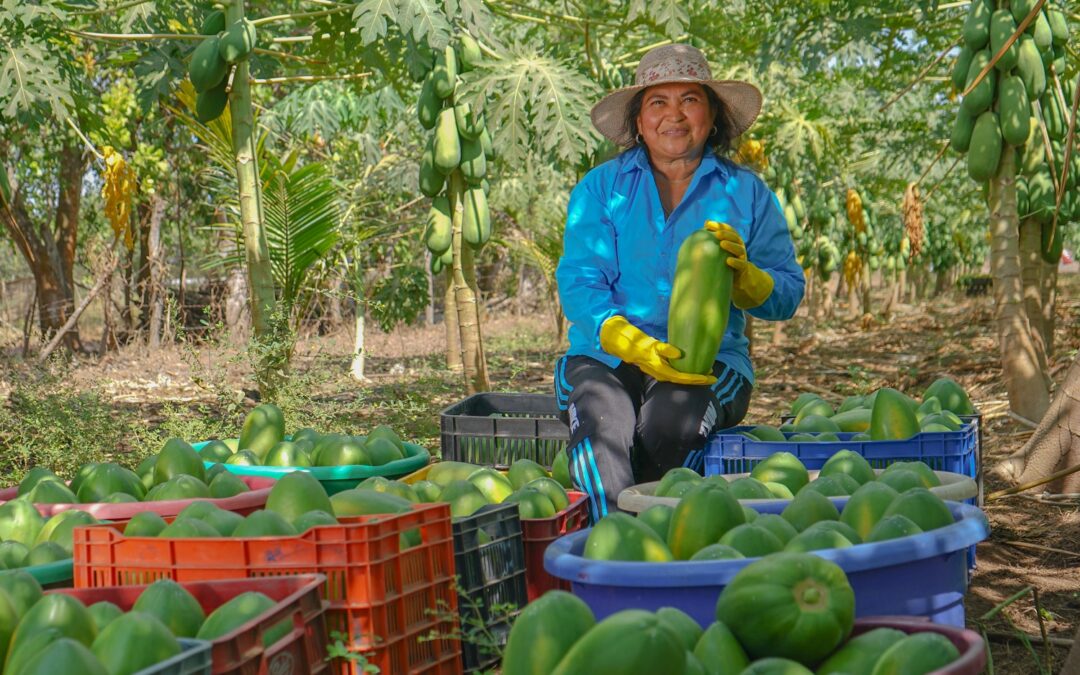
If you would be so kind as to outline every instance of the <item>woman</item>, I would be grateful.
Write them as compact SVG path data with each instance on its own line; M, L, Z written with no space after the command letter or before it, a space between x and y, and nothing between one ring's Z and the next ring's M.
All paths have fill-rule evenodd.
M670 467L699 465L705 438L712 431L737 424L746 414L754 379L744 331L744 311L764 320L790 319L802 299L805 282L781 211L773 193L754 173L720 156L753 122L761 107L761 92L746 82L713 80L703 53L689 45L667 45L648 51L638 66L634 85L609 94L592 109L592 122L604 136L630 149L590 171L572 191L557 278L562 306L571 323L568 350L555 367L555 390L563 418L570 427L570 471L576 486L588 493L593 521L615 510L618 493L637 482L659 479ZM710 376L677 372L668 361L681 353L666 342L668 309L678 249L687 236L704 226L715 233L734 273L730 320Z

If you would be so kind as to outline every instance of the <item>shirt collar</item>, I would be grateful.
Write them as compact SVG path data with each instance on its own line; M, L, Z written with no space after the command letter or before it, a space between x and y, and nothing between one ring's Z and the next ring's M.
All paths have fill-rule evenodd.
M624 154L621 170L622 174L637 169L651 172L652 168L649 163L646 151L643 145L639 145L627 150ZM730 171L725 161L720 159L715 152L707 151L702 158L701 164L696 172L704 176L711 172L717 171L721 178L726 178L730 175Z

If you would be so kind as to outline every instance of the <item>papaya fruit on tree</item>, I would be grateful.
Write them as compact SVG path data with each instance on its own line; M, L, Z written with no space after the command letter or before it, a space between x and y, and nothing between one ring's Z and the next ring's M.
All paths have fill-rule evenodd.
M188 69L189 78L196 91L200 93L208 90L218 85L227 75L228 65L221 57L219 50L220 38L216 37L205 38L193 52Z
M226 63L233 64L246 60L254 47L256 40L256 30L254 24L249 19L241 19L232 23L220 40L219 49L221 57Z
M458 167L461 160L461 147L460 140L456 126L455 114L453 108L446 108L440 112L436 126L433 149L434 155L434 167L444 174L448 174Z

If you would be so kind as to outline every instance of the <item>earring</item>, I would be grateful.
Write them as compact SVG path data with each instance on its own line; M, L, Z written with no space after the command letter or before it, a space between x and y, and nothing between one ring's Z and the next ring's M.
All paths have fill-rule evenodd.
M634 139L636 143L640 145L641 144L643 143L643 138L642 136L639 132L635 137Z
M716 125L714 124L712 128L711 133L710 135L714 136L718 133L718 129Z

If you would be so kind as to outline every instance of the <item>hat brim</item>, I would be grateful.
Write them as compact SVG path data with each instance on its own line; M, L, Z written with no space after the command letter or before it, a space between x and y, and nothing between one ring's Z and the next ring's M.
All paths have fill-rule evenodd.
M709 87L727 107L734 129L734 136L741 135L750 127L759 115L762 105L762 94L757 87L747 82L736 80L699 80L695 79L681 80L675 79L651 83L647 85L635 85L618 89L605 96L592 108L590 116L594 127L605 137L621 146L632 146L635 140L630 137L625 128L627 107L634 96L639 92L651 86L672 82L690 82Z

